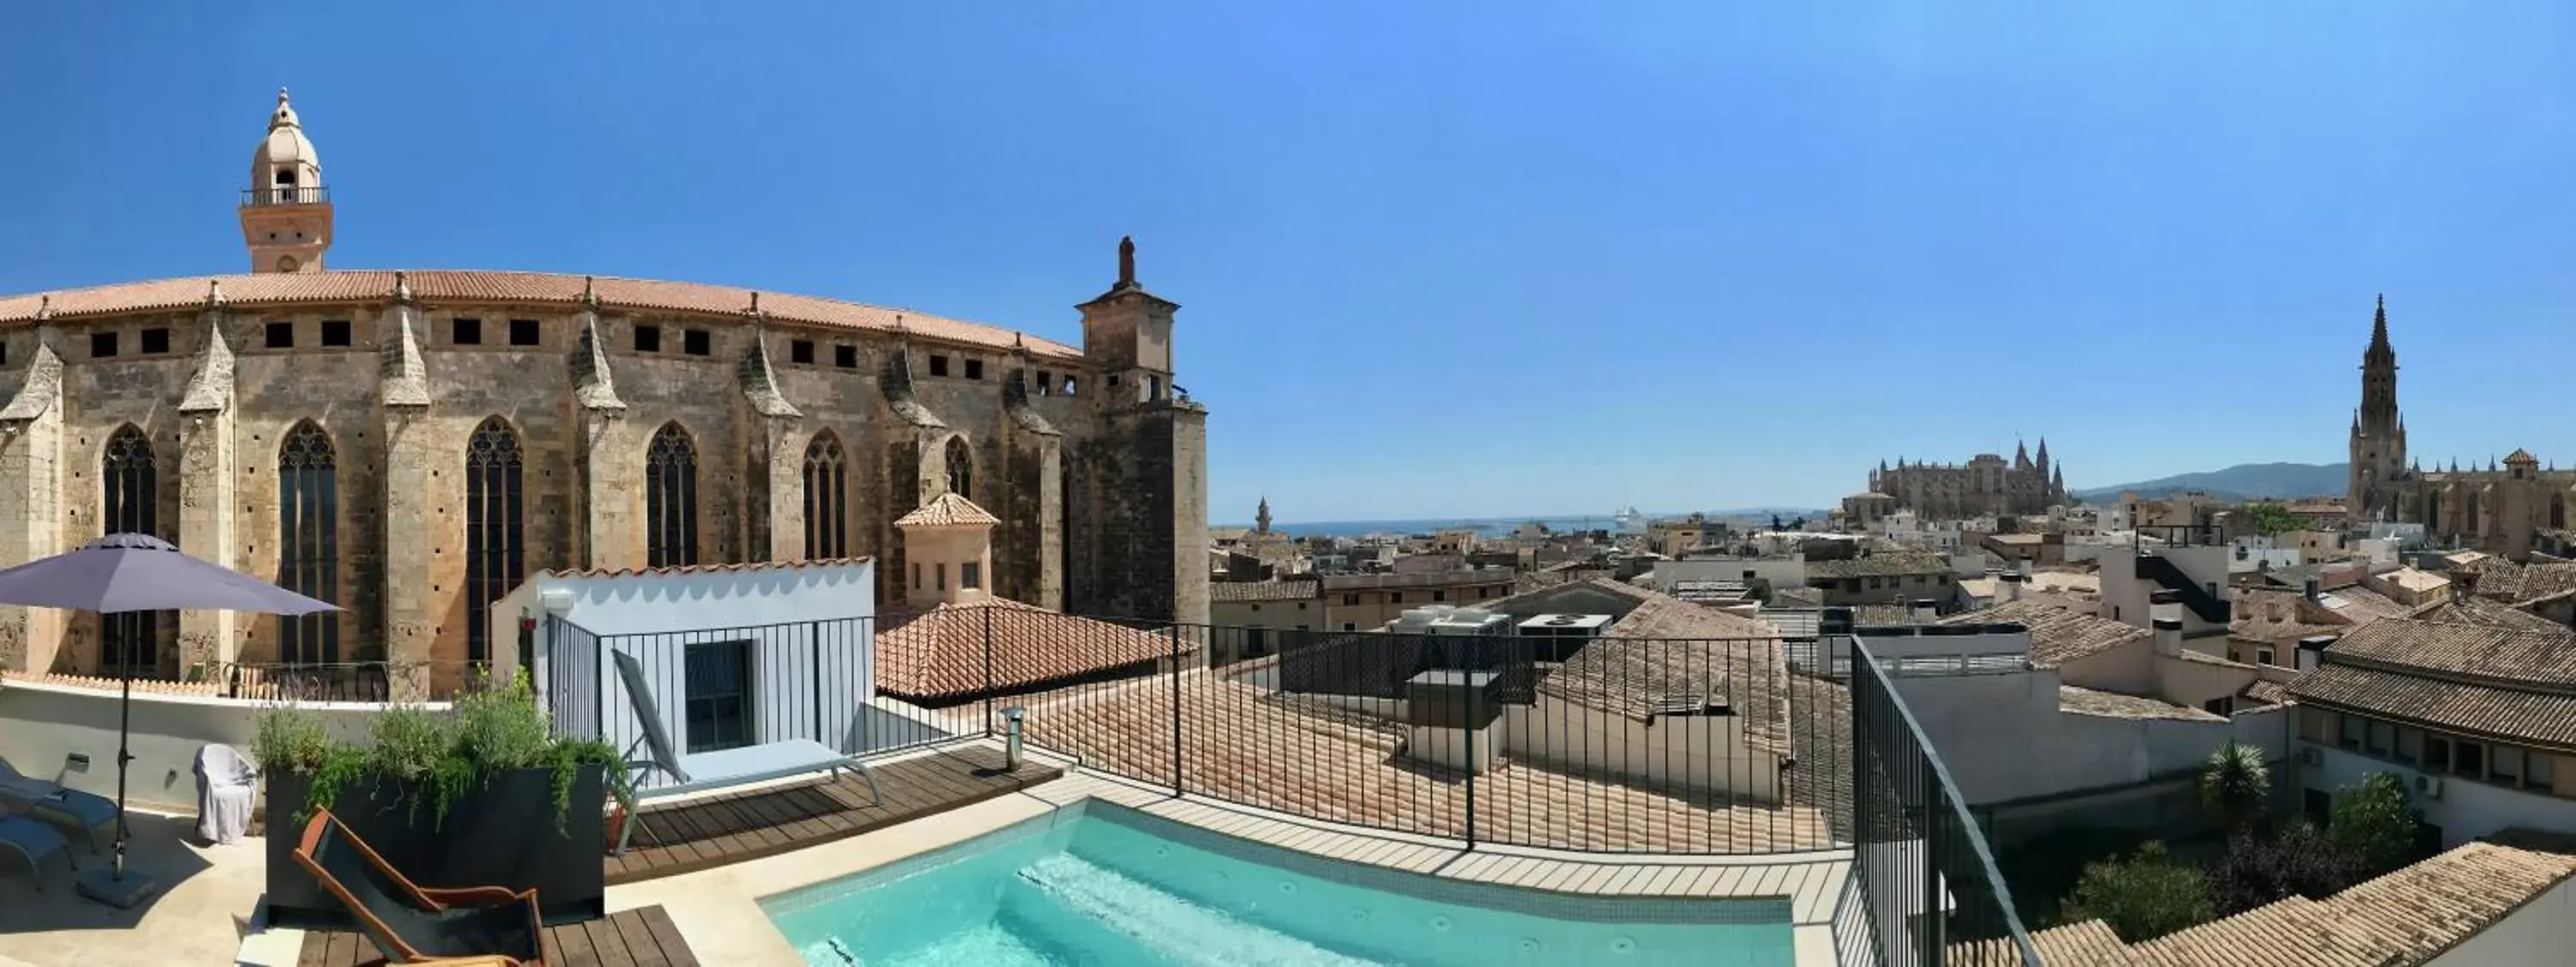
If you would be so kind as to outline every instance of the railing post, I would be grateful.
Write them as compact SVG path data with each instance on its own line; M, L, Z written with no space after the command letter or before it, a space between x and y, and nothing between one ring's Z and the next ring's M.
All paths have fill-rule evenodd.
M824 696L824 677L822 673L822 660L821 633L823 622L819 620L808 621L809 645L811 659L808 670L813 683L812 694L813 699L814 741L826 744L834 744L827 736L824 730L825 717L823 704Z
M1180 676L1181 670L1181 625L1175 621L1168 629L1173 700L1172 711L1172 761L1174 797L1184 794L1183 749L1183 713Z
M983 705L984 732L987 739L994 735L994 672L992 628L992 606L988 604L981 608L984 673L983 690L985 694Z
M1477 763L1476 736L1480 720L1476 713L1476 694L1478 690L1473 684L1475 670L1482 668L1482 662L1466 662L1469 671L1464 680L1468 684L1463 690L1465 694L1464 746L1466 775L1464 836L1467 850L1474 851L1477 841L1476 808ZM1465 647L1475 650L1482 641L1472 641Z

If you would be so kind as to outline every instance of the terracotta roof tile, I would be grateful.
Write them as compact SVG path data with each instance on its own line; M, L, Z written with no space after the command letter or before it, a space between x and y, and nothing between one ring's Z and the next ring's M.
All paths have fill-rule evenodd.
M1938 623L1948 625L1998 623L2016 623L2027 627L2031 642L2030 659L2034 668L2051 668L2151 638L2150 630L2095 616L2085 610L2069 609L2067 600L2037 600L2025 599L1945 617Z
M2567 626L2543 616L2511 605L2472 595L2461 595L2409 611L2406 617L2432 622L2484 625L2515 630L2539 632L2558 632L2567 630Z
M991 526L1000 524L1000 520L958 493L951 491L941 493L930 501L896 519L893 523L896 527L919 526Z
M2465 679L2481 679L2576 688L2576 631L2562 628L2547 631L2525 630L2482 624L2452 623L2406 619L2386 619L2352 631L2326 650L2327 660Z
M1276 580L1272 581L1216 581L1210 583L1210 599L1215 602L1294 600L1317 598L1319 594L1318 582L1311 580Z
M2177 705L2154 699L2061 685L2059 706L2066 711L2114 718L2190 721L2227 721L2222 717L2201 709Z
M2348 965L2422 965L2518 910L2526 903L2576 874L2576 857L2475 841L2318 901L2294 898L2130 946L2137 963L2160 966L2226 967L2283 964Z
M0 297L0 324L33 320L47 298L54 318L190 309L205 303L211 282L220 282L225 301L239 309L374 302L391 298L395 273L390 269L186 277ZM768 318L782 322L892 332L899 328L918 337L1003 349L1021 345L1035 356L1080 357L1075 347L989 325L824 298L781 293L761 293L759 306ZM579 305L585 281L583 276L511 271L417 270L404 273L414 296L422 302L496 302L573 309ZM739 316L750 306L751 290L694 283L599 276L592 280L601 306L614 310L644 310Z
M1936 554L1905 552L1883 552L1860 557L1807 562L1806 573L1811 578L1846 578L1853 577L1952 573L1948 560Z
M993 597L990 604L940 605L924 611L881 615L876 641L878 690L913 699L951 698L1040 685L1171 658L1176 647L1181 655L1195 654L1199 644L1190 636L1179 637L1092 619L1065 615L1010 600Z
M2382 717L2564 749L2576 749L2576 695L2532 691L2492 685L2450 681L2399 672L2330 662L2302 674L2286 686L2287 693L2303 702L2348 708Z

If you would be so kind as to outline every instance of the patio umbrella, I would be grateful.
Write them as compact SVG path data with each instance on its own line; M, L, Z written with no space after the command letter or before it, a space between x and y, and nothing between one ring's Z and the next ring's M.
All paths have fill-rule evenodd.
M71 552L0 570L0 604L82 610L104 614L169 610L214 610L289 615L339 610L332 605L184 553L165 541L142 534L109 534ZM107 879L84 875L79 885L83 894L118 907L131 907L152 891L148 877L127 878L125 864L128 833L125 818L130 722L131 662L120 662L120 746L118 754L118 815L113 874Z

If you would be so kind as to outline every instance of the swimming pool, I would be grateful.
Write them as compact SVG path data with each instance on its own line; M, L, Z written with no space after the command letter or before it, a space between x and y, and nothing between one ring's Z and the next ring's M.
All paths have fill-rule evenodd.
M1785 900L1705 900L1577 897L1433 877L1322 858L1202 830L1110 804L1092 801L881 868L763 899L762 909L790 942L816 967L1019 967L1023 965L1445 965L1538 964L1790 966L1793 962L1790 911Z

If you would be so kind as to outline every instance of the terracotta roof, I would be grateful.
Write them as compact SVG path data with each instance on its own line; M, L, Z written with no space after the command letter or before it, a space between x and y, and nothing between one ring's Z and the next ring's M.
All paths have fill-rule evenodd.
M1938 555L1900 552L1885 552L1847 559L1811 561L1806 564L1806 573L1811 578L1846 578L1853 577L1950 573L1951 567L1947 560Z
M2467 680L2495 680L2510 683L2576 688L2576 633L2563 628L2550 631L2526 631L2481 624L2463 624L2405 619L2389 619L2369 624L2346 635L2324 653L2329 661L2424 673Z
M2510 603L2518 603L2552 596L2576 589L2576 563L2540 563L2520 565L2499 557L2486 557L2455 567L2454 573L2477 596Z
M990 526L999 524L1000 520L953 490L939 494L928 502L896 519L893 523L897 527L920 526Z
M2026 626L2031 640L2030 660L2034 668L2050 668L2151 638L2152 631L2065 607L2059 600L2034 600L2024 599L1943 618L1939 623L1946 625L2001 623L2017 623Z
M873 559L866 557L786 561L773 561L619 569L554 569L543 572L548 576L563 578L604 578L694 574L720 572L748 572L772 570L817 568L863 564Z
M2345 707L2382 717L2564 749L2576 749L2576 695L2530 691L2494 685L2461 682L2331 662L2301 674L2287 686L2287 693L2301 701Z
M2059 706L2065 711L2116 718L2191 721L2227 721L2221 717L2201 709L2177 705L2154 699L2107 692L2073 686L2061 685Z
M1311 580L1286 580L1282 581L1218 581L1209 583L1211 601L1221 602L1234 601L1264 601L1310 599L1318 597L1318 582Z
M1169 775L1177 731L1191 793L1310 816L1434 836L1464 837L1467 823L1466 786L1449 770L1424 765L1403 755L1405 727L1400 719L1388 719L1195 670L1178 677L1182 724L1174 729L1175 688L1166 677L1123 687L1093 685L1025 696L1030 742L1080 755L1088 768L1131 776ZM1564 767L1508 758L1475 780L1475 827L1480 840L1578 849L1670 853L1734 853L1829 848L1834 841L1823 812L1795 802L1778 806L1621 775L1640 767L1598 749L1573 751ZM1676 775L1659 765L1645 764L1657 776Z
M2240 697L2270 705L2280 705L2289 703L2291 696L2284 683L2258 679L2249 685L2239 693Z
M2576 857L2475 841L2315 902L2295 897L2131 946L2134 964L2225 967L2264 965L2416 965L2425 963L2521 909L2528 902L2576 874Z
M1136 629L1104 621L1068 616L1007 599L991 598L989 604L940 605L923 612L881 614L876 641L876 682L880 691L912 698L949 698L1046 684L1173 657L1175 646L1183 656L1196 652L1198 643L1186 634L1176 641L1166 633ZM986 656L988 628L991 654Z
M2305 638L2322 634L2339 635L2351 629L2353 623L2321 605L2306 601L2303 589L2262 587L2237 587L2230 589L2231 605L2230 635L2239 639L2279 644L2294 643Z
M2407 617L2425 621L2483 625L2531 632L2559 632L2568 630L2566 625L2518 607L2475 596L2461 595L2410 611Z
M33 320L46 299L55 319L142 312L192 309L205 303L211 282L219 282L226 302L238 309L378 302L390 300L396 274L390 269L186 277L0 297L0 324ZM1005 349L1020 345L1037 356L1080 357L1076 347L984 324L812 296L763 292L759 301L764 316L775 321L888 332L901 330L918 337ZM578 309L586 282L583 276L509 271L411 270L404 277L416 299L424 303L501 303ZM598 276L591 281L600 305L610 309L680 312L741 317L751 302L750 290L693 283Z
M2088 920L2039 931L2031 935L2031 941L2044 963L2099 967L2127 963L2128 950L2106 923L2099 920Z

